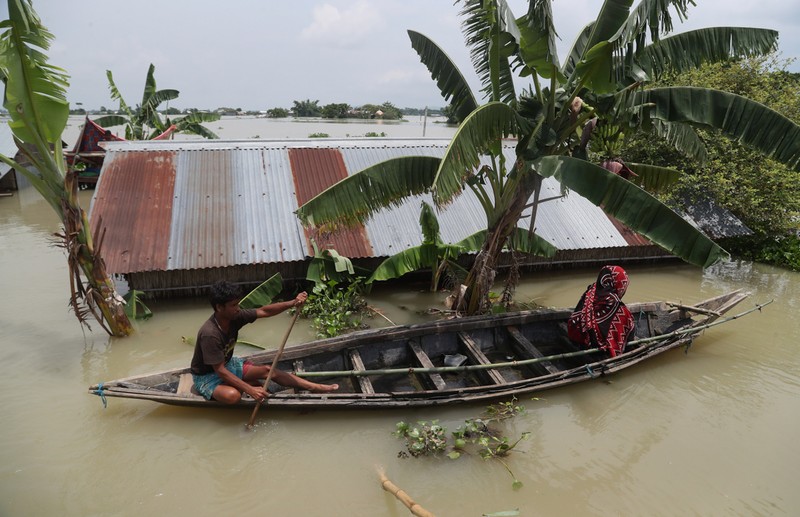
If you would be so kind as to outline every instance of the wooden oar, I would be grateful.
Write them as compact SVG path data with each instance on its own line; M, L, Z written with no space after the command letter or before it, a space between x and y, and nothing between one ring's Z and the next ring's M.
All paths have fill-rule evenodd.
M264 390L268 392L268 386L279 361L291 331L300 313L299 307L295 312L295 313L287 330L283 338L283 340L274 358L270 369L264 383ZM247 424L247 429L252 429L257 414L261 403L257 402ZM266 402L266 396L262 401Z

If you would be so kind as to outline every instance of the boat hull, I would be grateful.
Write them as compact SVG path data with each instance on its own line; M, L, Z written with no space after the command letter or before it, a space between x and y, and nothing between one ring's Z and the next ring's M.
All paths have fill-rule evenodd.
M747 296L737 290L691 306L657 302L629 305L636 320L635 339L625 353L610 359L603 352L580 350L566 336L566 321L572 309L551 309L452 319L419 324L368 330L286 348L278 364L278 368L325 383L337 383L341 388L336 392L319 394L286 390L272 394L264 404L271 407L301 409L378 409L449 405L472 402L487 402L519 396L608 376L675 348L688 346L700 332ZM185 368L96 384L88 389L95 395L146 400L178 406L252 408L256 402L245 394L238 404L227 405L205 400L192 389L189 368ZM255 364L272 364L276 351L268 351L247 356ZM465 364L452 366L453 358Z

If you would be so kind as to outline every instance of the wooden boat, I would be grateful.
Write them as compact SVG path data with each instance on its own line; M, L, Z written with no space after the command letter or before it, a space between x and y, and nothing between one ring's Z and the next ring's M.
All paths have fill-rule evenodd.
M628 305L636 320L635 336L624 353L613 358L600 351L579 349L566 337L566 321L572 309L550 309L451 319L405 326L397 326L363 331L286 348L278 364L279 368L319 382L340 384L339 391L322 394L286 390L275 393L267 399L267 406L286 408L389 408L442 405L500 399L558 387L610 375L674 348L689 345L703 330L760 308L755 308L731 318L721 317L749 295L736 290L691 306L665 302L639 303ZM245 394L239 404L228 406L206 400L193 390L191 373L185 368L97 384L90 387L88 392L105 397L124 397L184 406L253 407L255 401ZM248 356L255 364L272 364L276 350Z

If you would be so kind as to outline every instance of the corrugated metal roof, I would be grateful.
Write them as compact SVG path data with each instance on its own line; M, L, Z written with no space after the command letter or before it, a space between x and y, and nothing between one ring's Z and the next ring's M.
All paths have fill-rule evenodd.
M3 116L5 117L0 117L0 154L2 154L9 158L13 159L18 151L16 144L13 137L13 133L9 125L10 118ZM12 168L4 162L0 162L0 178L1 178Z
M419 155L442 157L450 140L443 139L362 139L255 140L147 141L104 143L107 153L90 211L93 227L101 218L107 230L103 254L110 273L178 270L298 261L314 255L304 230L293 213L300 205L337 180L392 157ZM536 217L537 232L558 248L566 250L620 247L631 245L600 208L574 193L543 204ZM360 229L333 237L331 243L341 254L354 258L389 256L423 241L418 223L421 200L433 204L428 195L416 196L391 209L378 213ZM477 200L467 192L438 214L443 240L454 243L485 227L485 216ZM560 185L554 179L546 179L541 198L560 197ZM507 159L513 161L513 146L507 146Z

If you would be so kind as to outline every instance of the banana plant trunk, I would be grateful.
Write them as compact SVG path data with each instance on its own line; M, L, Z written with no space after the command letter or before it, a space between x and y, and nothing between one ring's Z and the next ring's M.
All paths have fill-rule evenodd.
M487 237L465 281L466 289L463 302L467 315L479 314L487 311L491 305L489 294L496 276L498 260L520 218L533 191L537 189L541 182L535 181L527 188L520 188L507 207L501 211L502 215L493 225L488 228ZM535 212L537 207L534 203L532 208Z
M117 292L113 279L108 275L101 255L102 233L98 239L92 238L87 214L77 203L77 178L75 173L70 172L66 174L65 186L66 196L62 201L62 210L65 233L62 237L67 251L70 274L71 303L79 320L84 321L83 313L78 304L79 300L83 299L85 305L104 329L111 335L118 337L129 336L134 330L124 309L124 300ZM87 285L83 284L81 273Z

